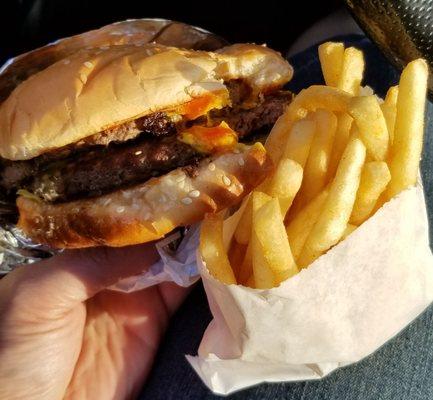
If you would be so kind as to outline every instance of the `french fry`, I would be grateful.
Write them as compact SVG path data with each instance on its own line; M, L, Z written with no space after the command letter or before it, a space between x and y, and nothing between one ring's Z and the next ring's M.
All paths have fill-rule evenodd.
M243 283L247 281L249 277L253 274L253 257L255 257L253 250L253 231L250 234L250 241L248 245L244 260L242 264L239 272L240 282ZM272 199L270 196L265 193L257 191L254 191L251 196L251 205L252 209L251 214L251 219L253 219L253 215L265 204ZM259 283L264 285L269 284L269 280L266 280L266 270L264 273L261 269L265 268L263 262L255 266L260 269L259 274ZM255 249L256 252L261 251L259 246L256 242ZM272 281L274 278L272 275Z
M392 145L394 136L394 132L396 113L396 107L398 95L398 86L392 86L388 91L384 101L381 105L382 112L386 121L389 137L390 145Z
M416 183L420 159L422 150L424 127L424 115L428 73L428 68L426 63L422 58L409 63L405 68L402 73L399 84L399 90L397 104L397 112L394 131L394 138L389 165L391 174L391 180L388 186L386 193L388 200L403 190Z
M352 139L356 138L360 140L362 140L360 135L359 130L356 124L352 123L351 130L350 128L349 140ZM368 156L368 155L369 154L365 155Z
M278 119L266 141L265 147L275 164L281 157L294 122L305 117L309 111L314 111L320 108L333 112L346 112L352 95L339 89L327 86L314 85L301 91L290 104L284 114Z
M256 196L257 198L256 202L262 201L262 203L256 203L262 205L265 199L269 200L271 198L263 193L256 190L251 195L248 200L247 204L239 221L234 234L235 240L240 244L247 245L250 239L251 233L252 220L253 204L253 197ZM267 187L268 182L263 182L262 186Z
M315 111L318 109L325 109L332 112L343 112L347 111L350 101L353 96L350 94L337 88L327 86L313 85L308 88L301 91L289 105L286 112L288 116L289 121L295 121L304 117L305 117L305 111Z
M321 212L324 203L329 192L328 189L324 189L321 193L302 209L300 210L288 225L286 230L294 259L297 260L305 243L306 239L317 220Z
M203 259L210 274L224 284L236 284L236 280L223 244L223 220L216 214L207 214L201 226L200 239L200 251Z
M272 199L266 203L256 211L253 212L253 231L263 253L263 258L265 262L274 275L275 284L278 284L298 272L297 267L292 255L283 220L280 209L279 203L277 199ZM256 267L253 260L254 271L256 271Z
M251 235L252 215L252 196L250 196L247 201L247 203L234 233L234 237L236 241L240 244L247 245L249 241Z
M390 172L386 162L374 161L366 163L362 172L360 183L357 195L350 219L350 223L356 225L362 224L366 219L370 217L381 194L383 193L391 178Z
M288 138L282 158L288 158L298 163L303 168L304 168L309 154L311 145L316 129L316 123L314 119L303 119L295 122Z
M322 71L326 85L330 86L337 87L342 69L343 65L344 53L344 44L339 42L326 42L319 46L318 50L319 58L321 66Z
M349 223L349 225L348 223L341 239L341 241L347 238L353 231L357 229L357 226Z
M253 272L253 277L256 289L266 289L271 288L275 286L275 276L264 256L264 251L260 243L254 230L253 231L251 237L252 258Z
M274 164L277 164L282 155L293 124L296 119L292 119L286 110L278 119L272 128L265 143L265 147Z
M277 167L265 191L272 197L278 198L281 209L281 213L284 217L289 209L301 185L303 176L303 169L298 163L290 159L282 158L279 162Z
M247 247L244 258L240 267L238 270L238 275L237 279L240 284L244 284L248 281L249 277L253 275L252 262L252 247L251 240L250 240Z
M255 288L256 287L255 282L254 276L252 273L246 282L245 281L245 286L252 288Z
M365 96L374 95L374 91L373 90L370 86L366 85L367 86L361 86L359 92L358 91L358 96Z
M349 114L345 113L337 113L337 127L333 147L329 164L328 173L328 180L330 180L334 177L339 163L342 155L346 147L349 140L353 119Z
M345 48L343 62L339 79L337 87L353 95L358 95L360 88L363 76L364 68L364 57L362 51L352 47Z
M311 145L310 153L305 166L304 175L304 179L299 197L300 201L307 203L312 199L324 188L327 183L328 171L333 145L337 124L337 118L333 113L325 110L320 109L315 112L317 130L316 134Z
M302 267L306 267L340 240L344 233L352 211L360 181L361 171L365 160L366 150L364 145L361 140L355 138L350 140L344 152L334 180L330 186L329 193L323 206L322 211L316 223L307 238L297 263Z
M375 95L369 96L355 97L350 101L349 112L353 118L359 130L360 136L366 147L369 155L376 161L384 161L388 155L389 137L387 126L380 105Z
M261 208L263 205L272 200L272 197L267 194L267 193L256 191L254 191L252 195L252 210L253 214L257 212L257 210Z
M237 282L240 282L239 275L242 264L245 257L246 252L247 248L247 245L239 244L236 240L232 240L228 253L229 262L232 268L236 278Z

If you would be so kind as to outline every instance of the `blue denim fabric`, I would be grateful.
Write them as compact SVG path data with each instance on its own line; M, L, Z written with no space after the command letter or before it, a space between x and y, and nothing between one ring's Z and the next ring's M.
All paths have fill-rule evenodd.
M299 400L420 400L433 399L433 306L431 306L417 320L372 355L358 363L336 371L320 381L315 381L288 383L263 384L229 396L230 399ZM174 399L217 399L201 382L184 358L184 354L196 354L202 335L212 317L208 307L203 289L200 283L193 291L187 300L174 317L157 357L153 370L140 396L141 400ZM381 95L385 95L387 87L397 83L398 74L387 62L376 48L363 36L338 38L364 50L366 56L367 66L365 82ZM295 69L295 76L288 88L296 92L311 84L323 82L317 56L317 45L290 59ZM429 104L427 125L422 166L422 171L431 227L433 212L433 105Z

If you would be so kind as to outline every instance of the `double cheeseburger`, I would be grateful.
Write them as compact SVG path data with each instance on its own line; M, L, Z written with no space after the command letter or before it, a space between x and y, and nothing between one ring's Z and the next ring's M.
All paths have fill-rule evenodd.
M150 44L141 46L121 45L83 50L40 71L18 85L0 107L0 189L17 204L19 215L18 226L35 241L59 248L75 248L101 245L124 246L158 239L175 228L199 221L206 212L216 212L238 202L267 176L273 167L261 143L251 144L253 135L269 130L291 99L291 94L280 89L292 77L292 68L279 54L263 46L240 44L226 47L216 52L193 51Z

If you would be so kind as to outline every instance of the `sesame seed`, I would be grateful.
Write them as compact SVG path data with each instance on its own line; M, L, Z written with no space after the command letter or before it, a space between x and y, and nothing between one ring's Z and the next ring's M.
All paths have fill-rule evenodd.
M69 64L71 61L68 59L66 59L62 62L66 65Z
M80 79L84 85L87 81L87 76L84 74L80 74Z
M193 198L196 198L200 196L200 191L198 190L194 190L190 191L188 195Z
M141 155L142 153L142 151L140 150L138 151L137 151L133 154L137 155Z
M125 209L125 207L121 206L119 207L117 207L116 212L119 213L123 213Z
M209 162L208 169L211 171L215 171L216 167L214 163L212 161L210 164Z
M176 182L181 182L185 180L186 179L186 175L183 173L180 174L175 178Z
M137 203L135 203L132 205L133 209L138 210L140 207L141 206Z
M188 197L186 197L181 200L183 204L188 205L190 205L192 203L192 199Z
M149 187L148 186L144 186L140 188L139 187L139 192L144 193L148 191L149 189Z
M85 61L87 62L84 62L84 66L90 69L93 67L93 63L89 61Z
M227 186L230 186L231 185L231 181L229 177L228 179L228 177L224 175L222 178L223 183Z
M135 43L136 48L137 47L141 47L143 45L140 43Z
M102 50L106 50L110 47L108 46L100 46L99 49Z
M236 149L233 150L233 153L238 154L240 153L240 150L236 148Z
M94 47L90 46L85 47L86 50L90 50Z
M238 160L238 164L241 166L244 166L245 162L243 158L241 158Z
M105 200L103 204L103 206L107 206L111 201L111 199L109 198Z
M167 200L166 196L163 194L160 196L159 202L160 200L160 203L165 203Z

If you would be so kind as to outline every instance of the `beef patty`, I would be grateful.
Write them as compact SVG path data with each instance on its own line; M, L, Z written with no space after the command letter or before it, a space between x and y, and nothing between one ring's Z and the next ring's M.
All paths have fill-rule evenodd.
M83 140L71 146L52 153L45 154L28 161L6 162L0 174L0 184L12 195L17 189L24 188L48 201L62 202L85 197L98 196L119 188L145 181L155 176L159 176L176 168L196 164L198 160L206 156L188 145L179 141L176 136L177 132L185 128L185 122L177 125L166 114L159 112L106 130ZM250 134L264 127L271 126L282 113L292 97L287 91L266 95L259 104L250 109L226 108L209 113L210 121L214 124L224 121L244 139ZM208 121L203 118L188 123L202 125Z
M93 150L81 155L78 159L70 158L57 163L52 170L48 170L36 176L27 189L48 201L67 201L90 196L98 196L119 188L145 181L153 177L162 175L176 168L194 164L203 156L195 151L191 146L177 140L176 136L172 135L157 140L151 137L121 146L111 146Z

